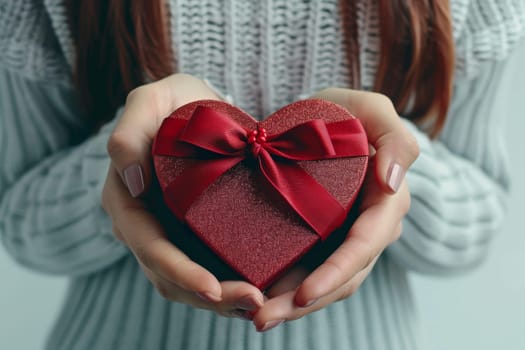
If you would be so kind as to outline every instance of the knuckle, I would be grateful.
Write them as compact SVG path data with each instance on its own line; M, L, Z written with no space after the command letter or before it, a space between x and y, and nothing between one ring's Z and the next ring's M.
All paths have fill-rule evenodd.
M377 92L377 97L379 102L384 106L392 110L395 110L395 106L391 98L384 94L378 93Z
M394 104L392 100L386 95L378 92L369 92L366 99L368 100L367 102L371 103L376 106L382 109L396 110L395 109Z
M163 99L167 90L161 80L153 82L143 85L137 87L129 92L126 99L126 109L132 104L139 104L145 102L149 104L150 108L154 108L155 113L158 113L160 103Z
M129 142L129 137L125 134L116 130L111 135L108 140L106 148L109 155L113 160L121 155L127 151Z
M145 94L150 94L151 92L151 88L150 84L145 84L147 85L142 85L135 88L131 90L128 94L126 98L126 104L128 104L135 99Z
M392 118L399 118L392 100L389 97L381 93L377 92L360 91L356 93L360 95L358 99L353 98L356 109L356 113L361 115L378 116Z
M202 81L202 80L192 75L185 73L177 73L173 75L174 80L179 81L177 80L184 81L191 81L189 80L196 81Z
M333 270L340 276L346 275L345 274L344 268L342 265L340 260L345 258L344 254L338 253L337 251L333 253L331 257L324 262L324 265ZM341 258L338 257L340 256Z

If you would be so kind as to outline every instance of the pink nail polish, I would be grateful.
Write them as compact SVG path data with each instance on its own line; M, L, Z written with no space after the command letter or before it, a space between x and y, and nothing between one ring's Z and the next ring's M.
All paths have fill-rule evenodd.
M401 166L397 163L393 162L390 166L387 176L387 183L390 188L393 192L397 192L398 191L405 174L405 172Z
M213 303L217 302L221 300L221 298L211 293L207 292L196 292L195 294L200 298L205 301Z
M262 328L258 329L257 330L257 331L262 332L264 332L276 327L283 323L286 320L274 320L265 323Z
M317 299L313 299L309 301L303 306L302 307L306 308L311 306L316 303L318 299L316 298Z
M123 172L124 179L127 187L132 197L136 198L141 194L142 194L145 188L143 173L140 164L134 163L126 168Z

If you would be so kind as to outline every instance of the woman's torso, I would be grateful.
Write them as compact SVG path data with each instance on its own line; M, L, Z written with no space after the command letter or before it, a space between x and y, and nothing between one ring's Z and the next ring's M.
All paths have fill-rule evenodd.
M351 298L299 320L284 325L265 334L256 333L252 324L243 320L222 318L212 313L163 300L140 272L133 257L129 256L104 270L73 280L61 314L49 339L48 349L297 349L419 349L411 298L405 272L383 258L358 293ZM209 80L214 87L232 97L234 102L257 118L261 118L302 96L306 96L328 86L352 86L351 63L347 61L346 47L337 0L323 1L199 1L185 1L169 0L169 27L177 60L177 70ZM363 2L357 13L362 40L360 57L365 63L359 67L364 88L370 89L373 82L373 69L376 58L374 35L377 31L372 5Z

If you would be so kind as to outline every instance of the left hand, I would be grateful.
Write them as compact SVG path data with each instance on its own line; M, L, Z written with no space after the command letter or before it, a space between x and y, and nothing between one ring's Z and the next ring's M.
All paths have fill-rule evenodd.
M321 265L311 273L299 267L293 269L276 283L266 294L269 299L265 303L254 315L253 321L258 331L266 331L285 321L297 319L339 300L345 299L354 293L368 276L382 251L390 244L399 238L402 230L402 220L408 211L410 204L410 193L402 175L418 156L419 150L414 139L405 128L390 101L384 96L374 93L344 89L327 89L314 96L332 101L344 106L361 120L373 149L369 167L362 191L361 213L352 226L343 244ZM392 164L398 164L397 174L392 175Z

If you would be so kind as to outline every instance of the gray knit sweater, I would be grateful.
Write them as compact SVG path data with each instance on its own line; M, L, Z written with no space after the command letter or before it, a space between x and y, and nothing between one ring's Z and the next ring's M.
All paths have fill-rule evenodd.
M409 270L435 274L453 274L471 269L485 258L493 235L499 231L504 216L508 181L507 162L502 130L506 117L493 108L492 98L500 83L506 59L525 30L525 5L523 0L451 0L454 33L457 49L455 91L447 124L439 140L432 141L407 120L421 145L422 154L407 174L412 196L412 207L405 221L402 238L388 248L356 295L301 319L285 324L265 334L257 334L250 322L219 317L212 313L161 299L141 272L129 251L112 236L110 221L100 206L101 190L109 160L104 149L113 124L109 123L96 135L87 136L71 83L73 48L62 0L0 0L0 234L7 251L22 264L43 272L70 276L69 292L47 343L47 349L262 349L397 349L402 350L421 349L416 316L407 276ZM289 0L169 0L170 25L179 71L208 79L215 87L231 96L236 104L259 118L300 97L330 86L349 86L337 1ZM371 89L379 56L377 9L373 0L356 0L359 35L362 89Z

